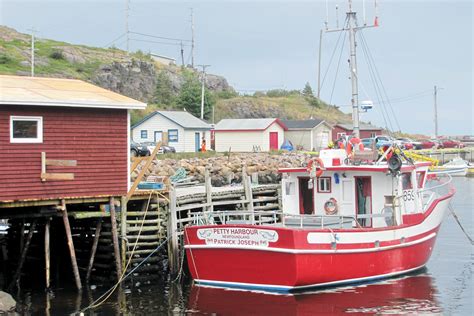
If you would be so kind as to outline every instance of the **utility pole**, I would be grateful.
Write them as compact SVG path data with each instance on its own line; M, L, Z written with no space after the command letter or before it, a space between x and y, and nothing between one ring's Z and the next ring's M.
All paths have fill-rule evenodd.
M129 52L129 15L129 11L130 9L129 4L129 0L126 0L125 17L125 23L126 41L126 50L128 54Z
M194 17L193 8L191 8L191 19L192 37L191 55L191 65L193 69L194 67L194 60L195 54L194 50L195 46L195 36L194 21Z
M31 31L31 56L30 60L31 68L31 77L34 77L35 73L34 69L35 67L35 33L38 31L34 28L32 28L27 30Z
M204 119L204 104L205 86L206 72L205 72L207 67L210 67L210 65L198 65L198 67L202 67L202 80L201 99L201 114L200 118L203 119Z
M184 61L184 51L183 44L182 40L180 44L180 48L182 63L182 67L184 67L185 66Z

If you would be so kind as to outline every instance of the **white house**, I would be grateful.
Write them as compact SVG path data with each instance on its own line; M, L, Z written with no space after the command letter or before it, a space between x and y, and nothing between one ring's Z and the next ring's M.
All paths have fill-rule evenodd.
M318 151L328 147L329 141L331 140L332 126L325 122L324 120L313 119L311 120L281 120L286 125L288 129L285 133L285 139L291 141L295 148L307 150L314 150Z
M176 149L176 152L194 152L199 151L203 137L206 140L207 148L210 148L210 134L211 126L200 119L185 111L155 111L131 127L132 131L132 139L137 143L163 141Z
M215 127L214 134L216 151L229 151L229 149L234 152L244 152L263 151L278 150L284 141L284 133L287 128L279 119L271 118L264 118L260 119L222 119Z

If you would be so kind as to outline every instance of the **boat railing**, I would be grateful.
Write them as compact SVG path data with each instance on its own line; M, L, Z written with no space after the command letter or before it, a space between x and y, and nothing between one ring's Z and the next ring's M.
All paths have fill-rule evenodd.
M355 216L343 215L320 215L298 214L290 214L279 211L206 211L202 212L190 213L190 221L191 225L214 225L235 224L258 225L280 225L285 227L314 228L328 229L335 228L362 228L358 220L362 218L369 218L385 216L381 214L368 214Z
M423 212L426 211L434 200L440 197L448 195L453 189L452 183L452 177L448 174L444 174L442 175L437 175L433 178L426 181L425 188L418 191L418 193L421 199Z

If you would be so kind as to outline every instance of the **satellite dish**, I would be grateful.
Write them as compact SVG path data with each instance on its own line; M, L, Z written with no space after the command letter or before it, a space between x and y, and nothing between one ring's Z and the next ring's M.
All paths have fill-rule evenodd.
M373 107L373 102L370 100L364 100L366 101L361 101L360 106L361 110L366 111L371 110Z

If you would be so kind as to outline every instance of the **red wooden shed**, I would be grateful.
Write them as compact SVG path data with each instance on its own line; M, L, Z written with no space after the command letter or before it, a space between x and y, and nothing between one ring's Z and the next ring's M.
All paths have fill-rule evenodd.
M353 125L351 124L341 124L337 123L339 124L334 125L332 133L332 140L335 141L341 136L348 136L352 134L353 132ZM369 124L360 124L360 138L369 138L377 136L382 134L382 128L377 127Z
M129 109L144 109L146 104L79 80L9 76L0 76L0 203L29 200L41 200L80 197L119 196L126 195L129 184L129 130L130 122Z

